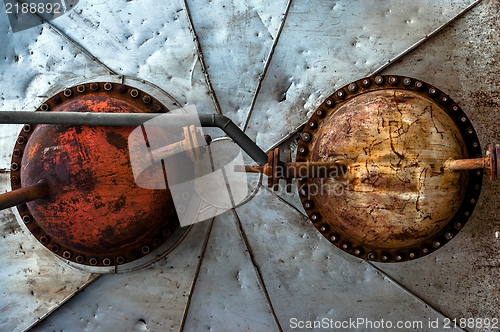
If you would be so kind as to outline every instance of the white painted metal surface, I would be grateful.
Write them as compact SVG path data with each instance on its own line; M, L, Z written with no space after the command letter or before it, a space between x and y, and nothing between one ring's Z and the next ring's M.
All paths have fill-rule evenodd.
M73 11L41 26L12 34L5 13L0 13L1 44L0 55L0 109L31 111L48 95L65 87L101 75L118 74L146 80L171 94L178 105L196 104L198 109L208 113L221 112L243 127L264 149L278 144L303 123L309 113L340 85L369 74L393 61L476 2L458 1L367 2L243 1L202 2L174 0L166 3L117 0L99 4L81 0ZM179 247L162 260L145 269L121 275L104 275L31 330L126 331L188 331L211 330L292 331L290 319L306 320L358 318L421 321L426 332L429 319L444 321L443 314L456 318L491 318L499 313L498 240L498 184L487 183L472 219L456 239L434 254L410 263L375 266L348 256L327 242L301 213L302 208L297 196L276 196L264 188L248 203L215 219L213 228L210 222L198 224ZM463 106L474 124L483 144L500 139L491 123L497 119L497 70L499 4L493 0L486 0L385 71L413 76L435 84ZM4 210L0 235L9 240L0 245L3 267L0 271L0 330L22 330L43 317L95 277L66 266L16 227L12 214ZM2 125L0 129L0 169L9 167L10 154L20 126Z

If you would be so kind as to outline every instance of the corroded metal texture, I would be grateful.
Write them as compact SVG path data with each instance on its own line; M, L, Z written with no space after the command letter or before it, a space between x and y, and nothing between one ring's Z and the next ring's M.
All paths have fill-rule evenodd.
M385 262L411 260L427 254L439 248L454 237L463 226L472 212L479 196L482 180L482 170L466 171L445 170L444 165L447 160L482 156L479 141L465 113L446 95L434 87L417 80L395 76L378 76L357 81L337 91L324 102L308 122L297 151L297 161L343 162L347 165L348 171L347 179L338 178L320 179L301 179L299 190L304 207L315 226L333 243L345 251L366 259Z
M50 196L19 205L18 210L31 233L45 246L65 259L81 264L96 266L113 266L131 262L157 248L178 228L178 222L169 190L154 190L142 189L136 185L130 162L128 144L143 144L143 142L128 142L128 136L135 127L82 126L60 125L32 125L26 124L20 133L14 151L12 162L11 178L13 189L30 187L42 180L50 186ZM40 106L40 111L71 112L156 112L164 110L163 106L153 98L134 88L124 85L94 82L69 88L57 94ZM157 181L153 170L141 173L141 183ZM164 165L175 172L178 164L168 159ZM165 138L166 143L172 139L166 131L156 128ZM151 168L163 167L161 163L154 163ZM189 169L183 168L186 173Z

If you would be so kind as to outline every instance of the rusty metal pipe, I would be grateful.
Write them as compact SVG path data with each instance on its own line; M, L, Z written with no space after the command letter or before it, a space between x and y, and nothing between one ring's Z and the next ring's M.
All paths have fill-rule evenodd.
M488 168L488 167L490 163L490 157L484 157L486 158L467 159L447 160L444 164L444 168L450 170L464 170L479 169Z
M18 205L32 201L38 199L47 198L50 194L50 190L49 185L43 180L38 183L34 185L14 190L0 195L0 210L2 210Z
M13 111L2 111L0 114L0 124L24 124L28 122L31 124L63 124L78 125L101 126L137 126L144 125L148 121L158 117L152 125L154 126L181 127L199 124L203 127L217 127L221 129L237 144L255 161L260 165L266 164L268 159L268 155L238 127L230 119L225 116L217 114L201 114L197 115L183 114L168 114L168 116L159 117L160 113L104 113L82 112L29 112L28 117L25 112Z

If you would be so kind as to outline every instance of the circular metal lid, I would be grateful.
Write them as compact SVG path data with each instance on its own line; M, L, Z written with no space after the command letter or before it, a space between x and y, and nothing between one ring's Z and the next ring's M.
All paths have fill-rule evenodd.
M338 90L321 105L307 123L300 142L296 161L343 162L347 167L347 174L336 174L326 179L303 179L299 181L299 193L303 204L312 222L324 236L341 249L356 256L373 261L396 262L418 258L439 248L454 237L464 225L475 207L482 183L482 170L458 171L445 170L444 165L445 160L481 157L481 150L478 138L467 116L448 96L433 86L407 77L391 76L379 76L360 80Z
M137 144L127 139L134 127L81 126L65 125L26 125L20 133L13 152L11 179L13 189L30 186L43 179L50 186L50 196L45 199L38 199L17 207L23 221L36 239L50 250L68 261L91 266L114 266L128 263L141 258L159 247L170 238L179 225L169 190L152 190L140 188L136 184L131 167L129 153L130 144ZM48 99L37 111L76 112L163 112L168 111L158 100L138 89L124 84L94 82L69 88ZM163 167L181 170L177 162L166 160ZM169 142L169 132L163 131L157 134L165 136L165 142ZM159 171L154 169L149 172L143 172L141 176L146 177ZM181 172L195 172L184 165ZM154 176L150 179L142 178L140 182L156 181ZM162 163L155 163L150 168L162 167Z

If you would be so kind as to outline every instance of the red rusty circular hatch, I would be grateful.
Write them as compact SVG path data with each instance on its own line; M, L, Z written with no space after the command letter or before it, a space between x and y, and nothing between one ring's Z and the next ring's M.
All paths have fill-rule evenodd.
M13 152L11 179L13 189L32 186L42 181L51 192L46 198L34 200L17 207L23 221L35 238L50 250L63 258L83 265L100 266L110 266L128 263L144 256L162 245L179 226L171 195L169 190L151 190L138 187L135 182L129 158L127 137L135 127L81 126L68 125L32 125L26 124L20 133ZM75 112L104 112L137 113L169 111L158 100L138 89L123 84L94 82L69 88L51 97L36 111ZM165 161L164 166L174 170L181 170L176 161ZM166 142L172 139L167 131L162 131ZM150 167L163 167L160 162ZM140 175L146 177L155 170ZM194 171L183 167L182 172ZM141 182L156 180L144 178Z
M463 170L459 171L446 169L446 161L468 158L481 158L481 150L478 138L467 116L447 95L431 85L408 77L390 76L377 76L356 81L340 89L323 102L307 123L298 146L297 162L338 162L347 165L347 173L332 179L304 178L299 181L299 194L304 207L313 223L326 238L341 249L359 257L373 261L394 262L415 259L436 250L453 238L464 225L471 214L478 199L482 183L482 170Z

